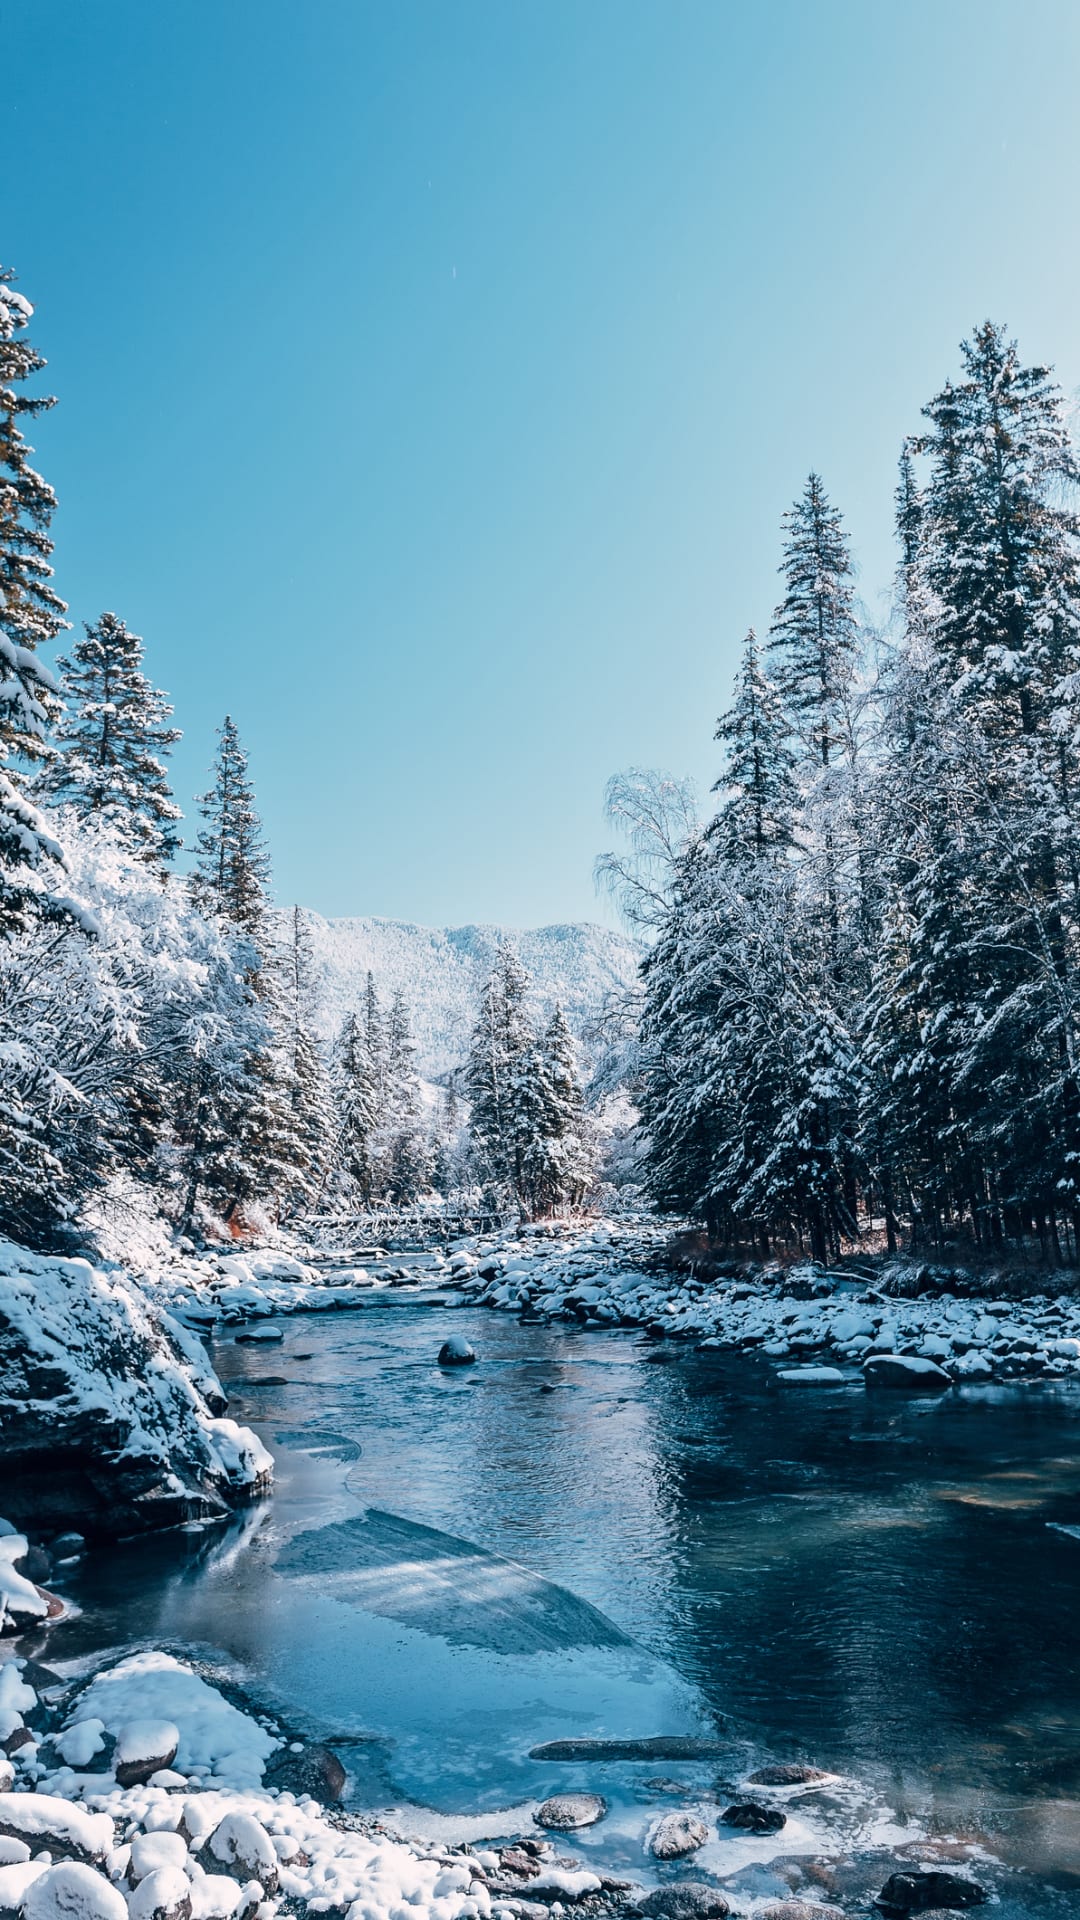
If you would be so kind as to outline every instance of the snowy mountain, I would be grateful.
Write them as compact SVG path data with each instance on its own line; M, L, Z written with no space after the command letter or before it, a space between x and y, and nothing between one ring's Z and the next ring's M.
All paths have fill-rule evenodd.
M635 978L637 949L624 935L584 922L519 931L490 926L436 929L380 918L325 918L312 913L307 916L314 950L321 1025L326 1036L336 1032L347 1012L360 1007L369 969L384 1003L399 989L409 1002L420 1072L429 1080L463 1061L475 1016L479 992L501 939L511 941L533 980L537 1010L546 1015L560 1001L573 1031L580 1037L610 994L628 986Z

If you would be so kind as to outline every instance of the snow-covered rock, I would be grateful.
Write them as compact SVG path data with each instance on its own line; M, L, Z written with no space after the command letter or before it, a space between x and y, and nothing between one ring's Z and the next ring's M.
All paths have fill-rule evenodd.
M128 1872L129 1882L134 1885L151 1874L170 1867L185 1871L188 1861L188 1847L182 1835L168 1830L136 1835L132 1841Z
M27 1539L16 1532L0 1537L0 1633L21 1631L35 1622L45 1620L49 1614L49 1597L22 1573L18 1571L13 1563L24 1559L28 1549Z
M534 1817L538 1825L550 1830L571 1831L593 1825L603 1818L607 1811L607 1803L601 1796L589 1793L571 1793L558 1795L545 1800L538 1808Z
M929 1358L888 1353L871 1356L865 1363L864 1372L867 1386L922 1392L941 1392L952 1386L951 1375Z
M808 1365L793 1369L780 1369L776 1377L784 1384L798 1386L835 1385L844 1383L845 1376L840 1369L826 1365Z
M177 1754L180 1738L179 1729L172 1721L160 1719L138 1719L125 1722L118 1728L114 1758L114 1770L117 1783L124 1787L142 1784L159 1771L170 1767Z
M100 1864L105 1859L113 1844L113 1823L105 1813L92 1814L55 1795L0 1792L0 1833L24 1842L35 1852L46 1849L56 1858L71 1859Z
M130 1920L190 1920L192 1910L191 1883L186 1873L176 1866L166 1866L157 1869L142 1878L127 1903Z
M50 1861L47 1855L40 1859L0 1865L0 1913L7 1914L17 1912L21 1909L27 1892L34 1880L49 1869Z
M94 1719L119 1736L130 1722L165 1721L178 1736L174 1757L178 1770L187 1776L199 1771L236 1787L259 1784L266 1761L279 1742L250 1716L224 1699L222 1694L181 1661L157 1650L135 1654L97 1675L76 1702L69 1717L69 1727Z
M654 1857L663 1861L678 1859L698 1850L707 1842L709 1835L707 1826L699 1817L689 1811L676 1811L663 1816L653 1829L649 1837L649 1848Z
M0 1417L8 1476L5 1500L14 1519L48 1516L59 1523L92 1519L99 1527L129 1532L217 1514L268 1485L273 1462L255 1436L222 1419L226 1401L197 1340L173 1318L151 1302L135 1280L121 1272L96 1269L86 1260L36 1255L3 1240L0 1244ZM12 1584L5 1572L5 1597Z
M22 1908L23 1920L128 1920L128 1909L122 1894L100 1873L90 1866L72 1861L66 1861L49 1867L34 1879L25 1895Z
M277 1890L279 1874L278 1858L271 1840L264 1827L253 1816L243 1813L228 1813L214 1830L207 1844L206 1852L219 1866L240 1876L246 1881L257 1880L265 1892L271 1894Z
M459 1335L452 1335L441 1346L438 1356L438 1366L443 1367L451 1367L472 1364L476 1359L476 1354L469 1342Z

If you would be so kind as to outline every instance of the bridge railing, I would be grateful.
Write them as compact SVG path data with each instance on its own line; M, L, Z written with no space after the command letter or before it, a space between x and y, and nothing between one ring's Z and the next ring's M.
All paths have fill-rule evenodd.
M446 1209L411 1207L402 1209L374 1208L360 1212L312 1214L298 1218L293 1225L307 1241L320 1247L361 1244L366 1248L385 1247L390 1242L413 1241L424 1245L439 1244L458 1238L507 1230L517 1224L517 1212L474 1208Z

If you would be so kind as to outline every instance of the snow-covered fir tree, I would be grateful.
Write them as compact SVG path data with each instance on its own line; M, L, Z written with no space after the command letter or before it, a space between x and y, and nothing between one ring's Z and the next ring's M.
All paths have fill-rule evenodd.
M529 976L509 942L503 942L483 989L465 1075L470 1104L470 1133L475 1163L488 1189L511 1200L530 1218L581 1198L591 1173L582 1097L571 1038L561 1010L557 1009L544 1035L537 1031L531 1012Z
M227 716L221 728L212 786L198 801L204 825L196 841L196 867L191 880L193 900L202 911L214 913L253 937L261 932L266 912L270 865L249 771L248 759L231 716Z
M528 1170L533 1211L551 1214L566 1206L581 1205L593 1172L584 1095L577 1064L576 1048L562 1008L557 1004L541 1039L538 1051L539 1081L539 1126L529 1152Z
M326 1189L329 1200L347 1210L351 1206L368 1205L379 1196L380 1176L377 1140L380 1089L377 1071L372 1056L366 1025L354 1011L347 1014L335 1042L331 1067L331 1085L335 1122Z
M63 854L55 832L27 795L27 770L43 760L47 751L47 728L57 709L57 682L38 656L39 646L55 638L65 625L65 606L52 587L50 524L56 503L54 491L32 466L22 427L54 405L52 397L28 394L20 389L46 364L25 335L34 309L15 288L12 270L0 268L0 468L4 505L0 521L0 902L0 937L26 927L36 918L65 919L73 909L63 882Z
M283 1055L282 1076L287 1087L289 1110L289 1173L284 1183L286 1208L292 1209L314 1198L321 1190L334 1136L334 1115L326 1064L315 1033L316 995L311 934L304 911L297 905L291 910L281 968L279 1043Z
M726 745L728 762L714 789L725 795L712 829L730 852L756 857L790 847L795 829L798 805L790 722L784 713L778 692L764 673L755 631L751 629L746 639L732 707L718 720L715 737Z
M784 517L785 540L782 567L785 591L770 628L769 654L775 662L774 675L784 709L800 729L811 756L826 768L842 749L846 734L845 708L860 646L853 604L853 580L849 546L839 512L831 506L819 475L811 473L802 496Z
M105 611L93 625L85 624L84 636L58 664L65 704L54 735L59 752L47 764L40 791L52 800L72 806L79 816L110 826L122 840L153 865L166 866L180 844L175 825L183 816L170 791L165 761L181 732L167 724L173 708L143 672L144 642L115 613Z
M398 1203L412 1201L429 1186L432 1166L431 1146L424 1122L423 1104L408 1006L403 993L399 989L392 1000L386 1031L386 1061L381 1130L384 1140L383 1157L388 1194Z

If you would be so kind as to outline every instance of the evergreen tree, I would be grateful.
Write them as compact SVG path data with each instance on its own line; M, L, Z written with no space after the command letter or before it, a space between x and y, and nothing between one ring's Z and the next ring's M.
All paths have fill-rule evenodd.
M574 1042L562 1010L557 1003L539 1048L539 1126L529 1150L528 1172L532 1210L552 1212L567 1204L578 1205L583 1200L591 1174L591 1159L587 1142L584 1097L577 1069Z
M227 715L219 734L220 746L215 764L213 786L198 802L205 824L196 841L196 867L191 882L193 900L202 911L217 915L256 939L262 931L266 910L270 866L248 770L248 757L241 745L234 721Z
M52 588L50 523L56 502L53 490L32 467L21 427L53 405L52 398L21 393L19 387L46 365L24 335L34 309L14 288L12 271L0 269L0 471L3 501L0 526L0 935L9 936L41 916L55 920L69 919L72 908L59 888L64 863L61 849L42 816L26 796L24 768L46 757L46 726L56 710L56 682L35 651L63 629L65 607Z
M298 905L290 913L282 964L277 1022L280 1054L278 1077L287 1094L287 1114L284 1143L288 1170L283 1182L283 1204L290 1210L313 1198L321 1190L334 1136L334 1119L324 1060L313 1030L315 1002L313 949L306 917Z
M399 990L392 1001L386 1035L386 1070L382 1130L385 1139L384 1158L388 1186L391 1196L399 1202L414 1200L429 1184L432 1164L430 1147L423 1129L421 1088L415 1065L416 1052L412 1037L408 1008L403 994Z
M51 799L72 804L81 816L90 816L115 831L121 840L153 865L166 865L180 844L174 826L182 815L171 794L163 761L182 734L166 724L172 710L165 696L154 688L143 672L144 642L114 614L106 611L94 625L85 625L85 636L59 664L68 705L55 731L60 753L48 766L41 787Z
M853 608L852 568L847 538L838 512L830 505L819 475L811 473L802 496L784 518L786 536L781 570L787 590L774 615L769 648L776 661L775 680L786 713L801 730L811 757L827 768L842 749L846 734L846 704L858 653L858 634Z
M966 379L946 386L923 410L931 425L916 444L933 464L922 507L921 576L935 599L934 642L951 684L965 703L975 703L990 734L1019 730L1030 736L1050 714L1054 686L1076 643L1080 586L1075 499L1080 473L1068 434L1063 398L1046 366L1024 367L1003 328L986 321L961 348Z
M727 754L725 770L713 789L726 796L711 831L731 853L748 853L758 857L790 847L798 803L789 728L776 692L763 671L754 629L747 636L732 708L718 721L715 738L725 743Z
M379 1179L376 1139L379 1114L379 1091L366 1028L352 1011L345 1018L334 1047L331 1074L331 1083L337 1130L330 1164L331 1192L338 1203L369 1205L377 1194Z
M481 995L479 1013L466 1070L466 1084L471 1104L470 1133L476 1158L488 1183L510 1195L526 1214L533 1203L531 1171L542 1129L541 1071L538 1042L529 1017L530 978L512 948L505 942L500 948Z

